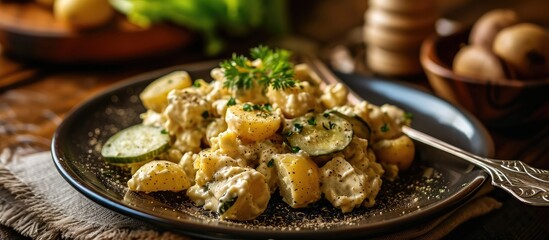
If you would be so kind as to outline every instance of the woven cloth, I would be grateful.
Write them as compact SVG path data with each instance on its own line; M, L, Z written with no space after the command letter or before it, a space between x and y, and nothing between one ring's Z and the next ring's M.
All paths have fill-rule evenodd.
M42 152L19 157L5 157L11 154L0 154L0 224L10 227L23 235L36 239L190 239L190 237L179 235L150 225L135 219L117 213L101 206L88 199L70 186L56 170L49 152ZM443 237L462 223L470 219L487 213L500 207L501 203L485 195L491 187L483 187L474 199L462 206L434 220L404 231L387 235L379 238L386 239L418 238L423 239L439 239Z

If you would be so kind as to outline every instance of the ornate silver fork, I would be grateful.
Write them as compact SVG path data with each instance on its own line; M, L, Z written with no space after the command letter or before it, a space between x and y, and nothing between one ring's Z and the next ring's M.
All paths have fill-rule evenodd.
M407 134L410 138L453 155L481 168L491 176L492 181L492 185L503 189L511 194L517 199L527 204L538 206L549 206L549 171L535 168L530 166L519 160L500 160L487 158L478 156L461 149L405 125L402 129L403 133ZM317 58L304 56L303 59L312 71L317 74L324 84L339 83L343 84L349 89L349 102L355 104L363 100L362 98L354 92L342 81L336 76Z

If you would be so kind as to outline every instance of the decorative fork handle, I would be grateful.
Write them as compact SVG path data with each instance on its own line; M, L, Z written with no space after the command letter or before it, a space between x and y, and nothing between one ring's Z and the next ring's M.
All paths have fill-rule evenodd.
M403 126L402 131L413 139L451 154L467 161L481 168L491 176L492 181L492 185L499 187L510 193L519 200L525 203L536 206L549 206L549 171L540 169L534 168L518 160L500 160L481 157L470 153L444 142L407 126Z
M475 155L407 126L403 126L402 131L410 137L415 140L436 148L467 161L481 168L491 176L492 181L492 185L502 188L524 203L536 206L549 206L549 171L540 169L534 168L518 160L500 160L485 158ZM314 73L316 73L323 84L338 83L345 84L336 76L319 60L313 57L304 57L304 61ZM349 102L356 104L363 99L348 87L349 91Z

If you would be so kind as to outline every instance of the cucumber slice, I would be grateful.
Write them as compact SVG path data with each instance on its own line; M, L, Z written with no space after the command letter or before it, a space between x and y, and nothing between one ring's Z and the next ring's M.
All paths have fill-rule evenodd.
M175 71L159 78L152 82L143 90L139 96L144 106L148 109L150 109L160 114L168 104L167 95L168 97L169 92L175 89L181 89L189 87L193 84L190 76L187 72L183 71Z
M371 134L371 129L368 123L358 116L356 115L350 116L337 111L331 111L331 113L343 118L351 123L353 127L354 134L358 137L368 140L370 140Z
M326 112L320 114L310 113L287 122L284 127L283 135L294 152L302 150L313 156L318 156L332 153L343 150L351 141L353 136L353 128L351 123L345 119L333 113Z
M161 128L139 124L120 131L109 138L103 146L101 153L105 160L110 163L119 164L128 164L140 162L147 160L152 159L164 151L169 147L170 135Z

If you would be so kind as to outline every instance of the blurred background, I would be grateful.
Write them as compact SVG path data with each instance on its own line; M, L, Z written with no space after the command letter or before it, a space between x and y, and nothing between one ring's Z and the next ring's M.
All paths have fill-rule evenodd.
M365 14L369 6L384 1L342 0L314 0L292 1L276 0L254 1L245 0L233 1L214 0L210 1L184 1L120 0L1 0L0 5L0 42L3 46L5 53L19 57L23 60L41 60L45 62L68 63L106 63L124 60L132 60L181 51L190 53L201 48L196 57L207 56L214 56L233 51L237 47L245 48L261 42L278 40L289 37L298 38L303 42L309 41L320 47L347 40L360 41L363 34L355 34L357 29L365 24ZM426 2L436 7L424 9L437 16L466 26L471 24L484 13L493 8L512 8L529 21L545 24L549 21L545 15L546 1L540 0L515 1L511 0L489 0L483 1L459 0L430 0L414 2ZM388 1L398 3L398 0Z
M512 24L526 22L536 24L546 31L539 43L546 41L549 18L546 14L549 4L543 0L488 0L482 1L460 0L424 0L420 1L394 0L308 0L296 1L274 0L209 0L166 1L144 0L0 0L0 90L38 79L38 75L69 67L108 71L124 68L129 75L165 66L227 57L233 52L246 53L250 47L262 44L287 48L297 53L304 53L318 56L340 72L379 76L413 82L456 104L461 105L481 119L488 126L505 126L549 120L548 105L544 92L548 91L549 47L540 46L542 54L532 55L545 64L538 70L527 69L522 72L541 72L535 75L522 74L503 57L488 51L473 51L473 58L486 57L477 62L493 62L494 67L483 64L466 64L457 73L453 70L454 58L462 47L468 44L469 31L481 16L495 9L510 9L517 17ZM504 16L495 17L483 26L491 30L503 28ZM517 65L529 63L526 55ZM526 54L529 49L518 49ZM520 53L513 53L517 59Z

